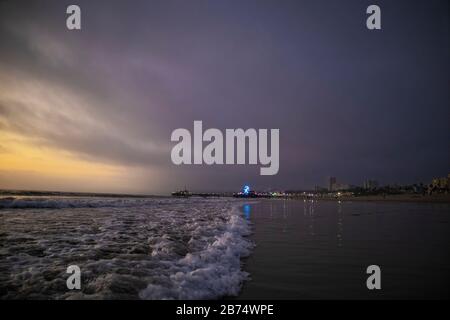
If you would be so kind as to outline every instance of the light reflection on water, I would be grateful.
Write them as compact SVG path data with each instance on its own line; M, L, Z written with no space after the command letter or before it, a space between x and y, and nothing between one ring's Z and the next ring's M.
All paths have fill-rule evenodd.
M338 247L342 247L343 243L343 230L344 226L343 217L343 213L342 204L340 200L338 203L337 216L338 216L337 225L337 245Z
M251 205L251 220L253 227L252 239L256 244L256 248L246 263L245 270L250 272L253 281L246 283L242 292L240 298L419 298L433 297L437 298L449 295L450 271L450 204L368 202L280 200L263 200ZM376 293L368 291L365 285L366 278L365 269L372 264L377 264L381 266L383 277L383 289Z
M244 204L243 207L244 217L247 219L245 220L250 220L251 208L250 204Z

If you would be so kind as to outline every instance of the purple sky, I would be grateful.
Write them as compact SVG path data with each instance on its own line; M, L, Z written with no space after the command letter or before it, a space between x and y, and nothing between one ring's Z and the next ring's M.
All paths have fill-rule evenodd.
M0 92L0 129L33 139L40 145L66 151L83 160L126 168L123 183L113 190L122 192L163 193L185 186L193 190L237 190L245 182L259 189L275 188L296 189L325 185L327 176L336 176L339 182L359 184L368 177L384 183L429 182L432 177L449 174L449 1L375 1L382 9L382 31L370 31L365 27L366 9L374 1L164 1L38 1L1 1L0 6L0 82L7 85ZM280 128L280 170L276 176L259 176L259 166L174 166L170 158L170 133L177 128L192 128L194 120L202 120L205 128ZM81 6L82 14L82 31L68 31L65 27L65 7L75 3ZM28 184L25 177L20 188L51 188L57 186ZM11 179L5 168L0 168L0 178ZM93 191L110 190L100 184ZM65 189L75 189L68 179Z

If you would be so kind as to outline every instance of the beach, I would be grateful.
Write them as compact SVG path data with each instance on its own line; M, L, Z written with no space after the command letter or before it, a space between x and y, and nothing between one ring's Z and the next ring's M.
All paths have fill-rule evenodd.
M293 199L266 199L139 197L87 195L35 194L12 195L0 199L0 299L258 299L372 299L441 298L449 296L450 255L448 249L450 230L450 204L438 203L297 200ZM379 265L382 273L382 290L370 291L366 288L366 268L370 265ZM81 290L68 290L66 268L76 264L81 270Z

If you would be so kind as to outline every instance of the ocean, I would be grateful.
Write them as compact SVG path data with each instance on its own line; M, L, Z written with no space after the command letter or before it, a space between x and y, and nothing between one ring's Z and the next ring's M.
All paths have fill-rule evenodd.
M241 258L250 255L252 244L248 237L250 230L249 224L242 216L239 210L242 201L222 198L210 199L195 198L183 199L172 198L80 197L53 196L13 196L0 200L0 299L213 299L225 296L234 296L238 294L243 282L249 275L241 268ZM81 290L68 290L66 283L67 276L66 270L69 265L78 265L81 271Z
M257 203L245 207L246 216L252 223L252 240L256 245L252 253L246 261L245 270L250 273L252 280L245 282L238 299L441 299L450 297L450 203L377 202L344 201L263 200ZM368 290L366 282L370 275L366 273L369 265L378 265L381 271L381 290Z
M0 299L217 299L222 298L247 299L362 299L449 298L450 272L450 205L429 203L308 201L275 199L192 198L106 196L21 194L4 196L0 200ZM366 286L366 267L377 264L381 270L381 290L368 290ZM66 285L67 276L66 270L69 265L78 265L81 271L81 290L69 290Z

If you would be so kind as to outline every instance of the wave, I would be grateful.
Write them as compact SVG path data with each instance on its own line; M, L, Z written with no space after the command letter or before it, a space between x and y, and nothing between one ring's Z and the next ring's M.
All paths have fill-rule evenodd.
M227 221L225 230L222 231L214 236L214 242L208 245L201 251L194 253L188 253L186 256L169 266L170 274L168 277L168 285L149 284L146 289L140 291L140 298L145 299L213 299L225 296L237 296L244 281L249 279L249 274L241 269L241 258L249 255L253 245L247 237L250 233L250 229L248 224L237 212L236 208L233 208Z
M87 197L83 198L73 197L5 197L0 199L0 209L30 209L34 208L51 209L78 208L91 208L114 207L125 208L130 207L147 206L153 204L159 205L173 203L173 199L131 198L101 198Z
M253 245L248 236L251 231L250 223L244 219L240 207L244 204L244 200L219 198L215 199L178 199L170 198L148 199L62 198L58 197L32 198L10 198L0 198L1 208L12 208L0 211L2 222L0 230L0 241L3 245L1 252L0 267L8 277L0 279L0 287L8 287L8 291L0 291L0 299L128 299L216 299L226 296L234 296L238 294L244 281L249 279L249 274L241 269L241 259L251 253ZM82 275L82 289L75 291L66 290L65 282L67 265L79 265ZM87 208L82 210L74 210L70 208ZM69 208L62 210L53 210L56 208Z

